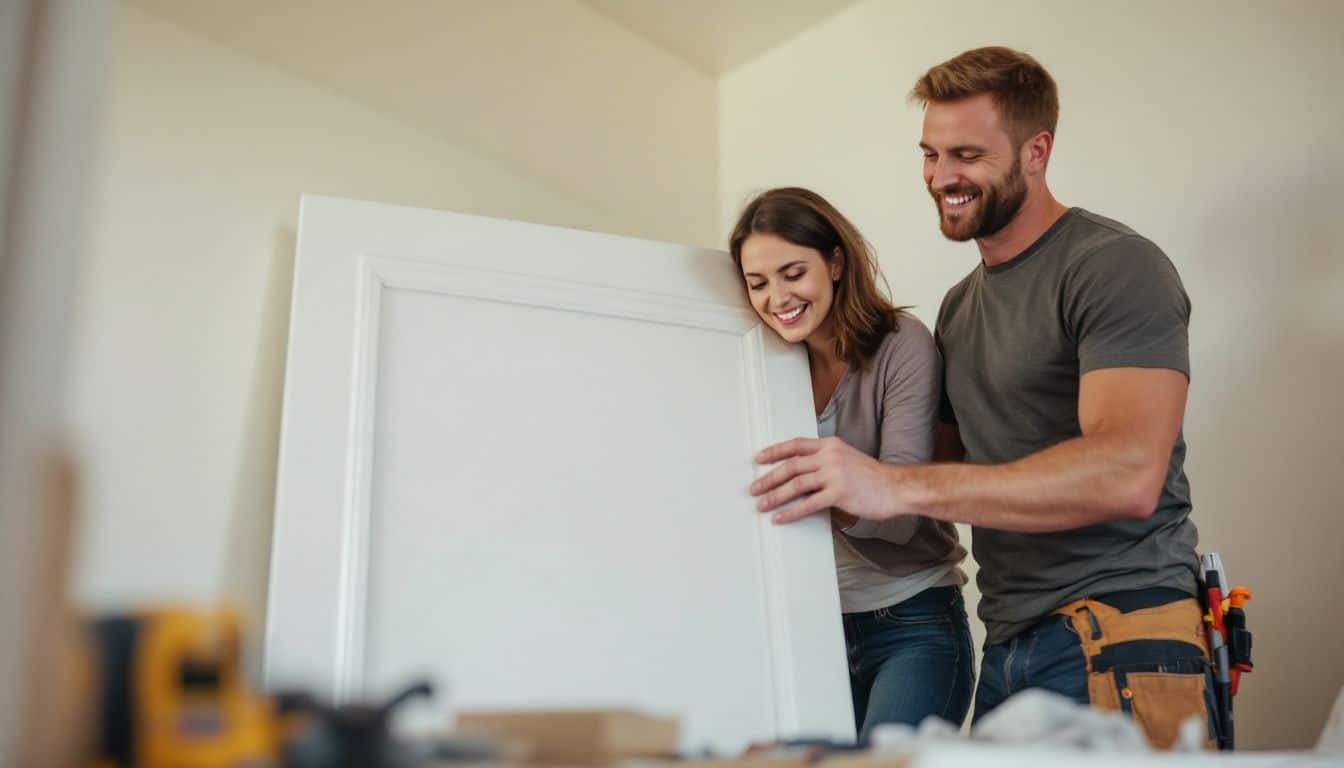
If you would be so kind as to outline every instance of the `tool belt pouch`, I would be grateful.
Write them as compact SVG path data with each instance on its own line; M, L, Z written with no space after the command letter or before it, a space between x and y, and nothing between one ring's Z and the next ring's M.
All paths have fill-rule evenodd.
M1060 608L1056 612L1069 617L1080 642L1087 664L1090 705L1099 709L1124 712L1136 722L1156 749L1169 749L1177 740L1181 724L1192 716L1214 728L1213 718L1208 717L1214 706L1211 668L1201 609L1194 598L1124 613L1103 603L1083 598ZM1217 733L1209 730L1205 748L1215 749Z
M1252 662L1251 658L1252 636L1250 632L1242 628L1230 628L1229 633L1229 650L1232 663L1250 666Z

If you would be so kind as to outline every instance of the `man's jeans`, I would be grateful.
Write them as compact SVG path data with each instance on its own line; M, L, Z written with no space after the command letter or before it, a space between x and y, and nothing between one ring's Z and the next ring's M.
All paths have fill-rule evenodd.
M1040 688L1065 696L1080 704L1087 705L1089 700L1085 659L1078 639L1067 616L1051 615L1004 643L984 646L980 677L975 697L973 723L1005 701L1012 694L1031 688Z
M844 614L844 626L851 676L851 688L860 742L866 742L873 728L882 723L918 724L930 714L960 726L969 708L974 684L974 656L967 618L960 588L948 586L929 589L901 603L872 612Z

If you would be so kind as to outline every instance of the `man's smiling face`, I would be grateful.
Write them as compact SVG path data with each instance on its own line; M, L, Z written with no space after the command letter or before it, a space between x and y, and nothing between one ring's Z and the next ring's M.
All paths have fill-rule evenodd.
M989 237L1003 229L1020 210L1027 191L1017 147L996 108L992 96L986 93L952 102L930 102L926 108L920 146L924 153L924 180L938 210L940 227L945 237L958 241Z

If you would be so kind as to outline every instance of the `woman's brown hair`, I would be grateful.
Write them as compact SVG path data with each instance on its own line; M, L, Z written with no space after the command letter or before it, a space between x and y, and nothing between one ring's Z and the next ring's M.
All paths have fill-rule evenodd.
M861 368L875 354L885 336L897 328L896 315L905 308L894 306L878 287L879 281L886 283L869 244L854 225L818 194L804 188L789 187L767 190L751 200L742 211L730 237L730 253L740 273L742 244L753 234L771 234L795 245L815 249L829 264L839 252L843 257L842 273L836 285L831 312L834 318L836 356L852 367Z

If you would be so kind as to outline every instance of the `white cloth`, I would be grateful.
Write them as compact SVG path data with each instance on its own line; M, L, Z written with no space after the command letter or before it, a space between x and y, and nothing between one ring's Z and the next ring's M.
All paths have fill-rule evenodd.
M1316 751L1324 753L1344 755L1344 688L1341 688L1330 715L1327 720L1316 746Z

